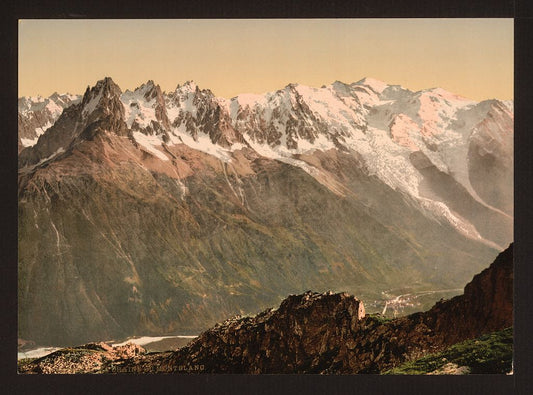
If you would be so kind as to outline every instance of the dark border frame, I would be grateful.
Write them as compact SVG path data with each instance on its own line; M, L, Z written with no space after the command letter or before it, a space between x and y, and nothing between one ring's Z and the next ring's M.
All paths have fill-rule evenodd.
M8 0L2 7L0 38L3 71L0 75L2 141L0 145L0 178L2 185L0 204L2 210L0 276L0 296L1 312L0 325L2 392L11 394L26 393L108 393L148 393L173 392L218 394L223 393L271 394L286 393L332 393L391 394L395 393L424 394L482 394L533 393L531 362L532 348L528 330L532 324L533 310L528 307L533 291L531 286L532 268L528 258L533 256L531 237L531 186L528 181L533 169L530 151L532 139L527 127L533 124L531 105L532 78L529 42L533 35L533 26L529 17L533 16L533 6L525 0L434 0L429 2L422 0L369 0L363 1L322 0L295 1L267 0L260 3L244 0L218 1L201 0L148 2L140 0L121 1L113 0L92 2L80 0L61 1ZM410 377L365 375L343 376L292 375L266 375L256 376L234 375L151 375L143 376L117 375L29 376L16 374L17 278L17 123L16 119L18 19L65 18L327 18L423 17L493 17L515 18L515 318L515 372L514 376L494 375L429 377L425 376Z

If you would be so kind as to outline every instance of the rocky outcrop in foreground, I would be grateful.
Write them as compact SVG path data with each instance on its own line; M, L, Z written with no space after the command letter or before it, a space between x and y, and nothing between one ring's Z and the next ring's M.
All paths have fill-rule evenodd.
M513 374L513 328L509 327L503 330L483 335L477 338L458 343L441 352L423 357L419 359L406 362L385 373L390 374L418 375L423 374L435 375L490 374Z
M146 350L140 346L130 343L120 346L111 346L103 342L91 343L78 347L61 349L30 363L26 361L19 362L19 373L26 373L65 374L88 373L97 373L105 371L107 366L113 361L120 360L128 360L142 354L145 354Z
M346 293L314 293L309 291L301 295L292 295L283 301L277 310L269 309L253 317L237 317L224 322L203 333L189 345L174 352L133 355L123 358L109 358L103 363L97 361L94 366L88 366L84 359L72 367L70 372L191 373L338 373L343 374L384 372L400 364L444 349L459 342L512 326L512 276L513 255L511 246L501 253L490 267L474 277L466 287L463 295L439 302L429 311L389 320L377 315L366 316L362 302ZM21 372L65 372L53 370L58 360L79 351L66 349L19 367ZM103 355L106 351L98 351Z

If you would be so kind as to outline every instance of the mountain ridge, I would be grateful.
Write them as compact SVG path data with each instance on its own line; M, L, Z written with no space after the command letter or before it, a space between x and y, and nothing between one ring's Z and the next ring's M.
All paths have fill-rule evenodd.
M124 92L109 78L88 88L80 102L69 105L35 145L21 150L19 158L19 337L40 342L73 343L132 335L198 331L233 313L251 311L277 303L284 295L309 289L344 289L375 301L377 310L386 290L409 284L416 290L459 288L512 237L512 143L512 111L508 104L497 102L472 103L444 96L442 92L424 94L428 104L421 113L419 97L394 86L377 93L369 87L350 83L315 89L295 84L263 96L222 99L190 82L166 96L152 80L135 90Z
M414 92L398 88L411 94L391 103L387 92L397 88L367 78L347 86L355 86L373 90L370 96L352 90L348 96L338 96L334 84L323 88L311 88L294 84L265 96L255 95L252 102L239 102L241 95L229 100L217 98L208 90L202 90L192 82L177 87L173 93L165 96L152 80L133 91L123 91L108 76L94 87L112 85L116 99L113 103L117 125L107 125L107 129L126 135L143 149L162 160L169 160L165 145L183 143L227 161L235 150L248 147L264 156L300 167L324 183L324 175L310 163L297 159L296 156L317 150L326 151L333 149L355 151L362 155L370 172L376 174L391 187L398 188L413 198L425 210L453 224L468 237L484 240L499 248L509 240L491 240L479 234L479 227L471 226L469 219L435 205L419 192L424 176L412 165L411 153L422 153L439 172L451 174L473 199L484 206L492 217L509 232L512 196L507 195L502 202L500 197L493 198L495 191L491 190L482 192L495 207L482 199L472 186L470 180L472 171L465 167L467 150L489 153L494 149L484 146L504 137L503 150L497 158L512 156L512 132L512 116L507 105L500 101L473 102L459 97L439 88ZM41 146L48 146L46 151L29 159L27 153L21 153L21 167L37 163L38 159L49 158L59 149L68 149L42 142L29 151L39 150ZM481 121L456 120L453 116L465 110L469 113L487 114ZM499 167L506 169L498 178L510 189L509 176L512 172L512 160ZM96 104L85 97L81 104L88 114ZM390 119L384 130L380 129L383 125L377 119ZM380 88L378 93L364 81L369 81ZM486 189L480 178L475 185L481 189ZM373 104L372 111L365 109L365 101ZM382 149L390 151L386 156L379 153ZM103 103L99 106L104 109L112 103ZM478 155L478 161L483 161L486 155ZM345 106L338 111L334 109L335 105ZM375 94L381 97L376 104ZM368 127L375 135L369 136ZM85 96L92 91L88 87ZM414 107L408 105L415 100ZM352 114L347 118L346 111ZM335 116L329 116L332 110Z

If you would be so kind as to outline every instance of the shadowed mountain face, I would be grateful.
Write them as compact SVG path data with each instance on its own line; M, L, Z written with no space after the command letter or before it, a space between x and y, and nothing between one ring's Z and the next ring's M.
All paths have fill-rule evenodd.
M20 152L19 163L19 337L43 344L63 345L142 334L196 333L231 315L249 313L278 303L285 295L309 289L347 291L367 300L379 300L383 290L409 287L414 290L458 289L496 255L498 247L512 239L512 192L499 190L508 187L508 146L494 146L487 133L512 133L512 114L504 104L476 104L441 92L411 92L390 86L380 93L366 81L350 85L336 83L323 90L292 85L261 97L243 95L228 101L188 83L166 95L151 81L132 92L124 92L108 78L87 90L82 100L69 106L36 143ZM502 173L497 184L483 188L480 178ZM452 117L464 113L469 117L454 130L445 127L461 121ZM484 167L486 152L490 145L493 166ZM441 106L438 119L426 114L436 106ZM448 148L453 142L463 154L453 156ZM438 99L425 107L426 95ZM467 160L474 150L480 159ZM390 118L395 120L392 133L388 128Z
M132 345L126 350L120 347L113 349L105 344L84 346L69 350L62 350L19 367L19 371L29 373L85 373L89 372L170 373L315 373L328 374L381 373L410 361L448 349L452 345L511 327L513 320L513 253L511 245L486 269L475 277L464 289L464 294L438 303L428 311L390 320L379 315L366 315L363 302L345 293L314 293L310 291L300 295L292 295L285 299L276 310L269 309L255 316L238 317L227 320L206 331L188 345L174 352L146 354ZM492 343L486 344L480 341L469 342L467 347L458 345L445 354L449 356L463 349L464 353L457 359L471 363L477 373L490 372L508 373L511 368L512 352L512 329L493 335ZM130 353L118 361L116 354L126 351Z
M23 97L18 99L18 149L19 153L26 147L35 145L40 135L44 134L44 132L52 126L62 113L64 109L80 101L81 97L79 95L61 94L55 93L48 98L38 97Z
M514 138L512 116L512 109L497 102L491 102L487 117L477 125L472 134L469 150L469 176L472 184L478 193L486 202L508 214L513 215L513 206L512 202L513 192L513 165L514 149L513 144Z

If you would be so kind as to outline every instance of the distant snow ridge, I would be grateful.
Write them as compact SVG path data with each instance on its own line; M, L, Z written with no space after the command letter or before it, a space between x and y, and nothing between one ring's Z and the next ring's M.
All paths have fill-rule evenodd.
M172 92L164 93L151 80L134 90L121 93L120 100L124 107L124 120L133 137L146 152L163 161L170 160L162 144L173 145L183 144L213 156L224 162L230 162L235 151L248 148L265 157L300 167L321 182L327 179L322 170L300 157L304 154L311 155L316 151L338 150L359 155L369 175L377 177L391 188L408 196L429 215L446 221L468 237L481 238L475 227L440 201L432 200L420 192L423 177L419 165L414 165L412 154L419 153L440 172L450 175L467 190L474 200L491 209L477 194L470 181L468 158L473 133L479 125L492 133L484 133L496 141L485 145L497 144L499 130L508 129L508 125L488 124L500 121L488 115L492 111L506 112L512 118L513 102L489 100L479 103L454 94L440 88L435 88L414 92L397 85L390 85L372 78L365 78L349 85L338 81L320 88L291 84L279 90L262 94L242 94L230 99L216 98L210 90L200 89L192 80L180 85ZM19 117L46 108L52 120L43 125L30 136L23 136L22 144L26 146L35 144L36 140L57 118L64 107L79 100L79 96L56 95L47 99L39 97L19 99ZM85 116L97 107L101 98L97 96L87 102L82 112Z
M477 239L481 237L473 226L440 202L433 202L422 196L419 189L422 181L422 173L411 163L410 154L420 150L439 171L450 174L478 201L485 205L470 184L468 172L468 151L473 128L487 116L490 106L467 99L440 88L434 88L416 92L397 86L392 86L374 79L366 78L350 85L337 82L319 89L296 84L291 84L280 90L261 95L243 94L229 100L219 99L221 106L228 115L233 128L242 134L249 147L261 155L300 167L315 177L320 171L311 164L297 158L299 154L336 149L358 152L370 174L376 176L392 188L401 191L419 203L428 214L445 220L465 235ZM190 113L193 118L199 110L194 104L194 98L200 91L196 85L194 90L189 89L186 104L179 110ZM193 142L182 137L180 141L197 149ZM507 108L512 109L512 102L504 102Z
M62 113L64 109L81 101L81 96L67 93L63 94L55 93L46 98L41 96L24 97L18 98L19 130L19 139L22 146L26 147L35 145L42 134L52 126Z

